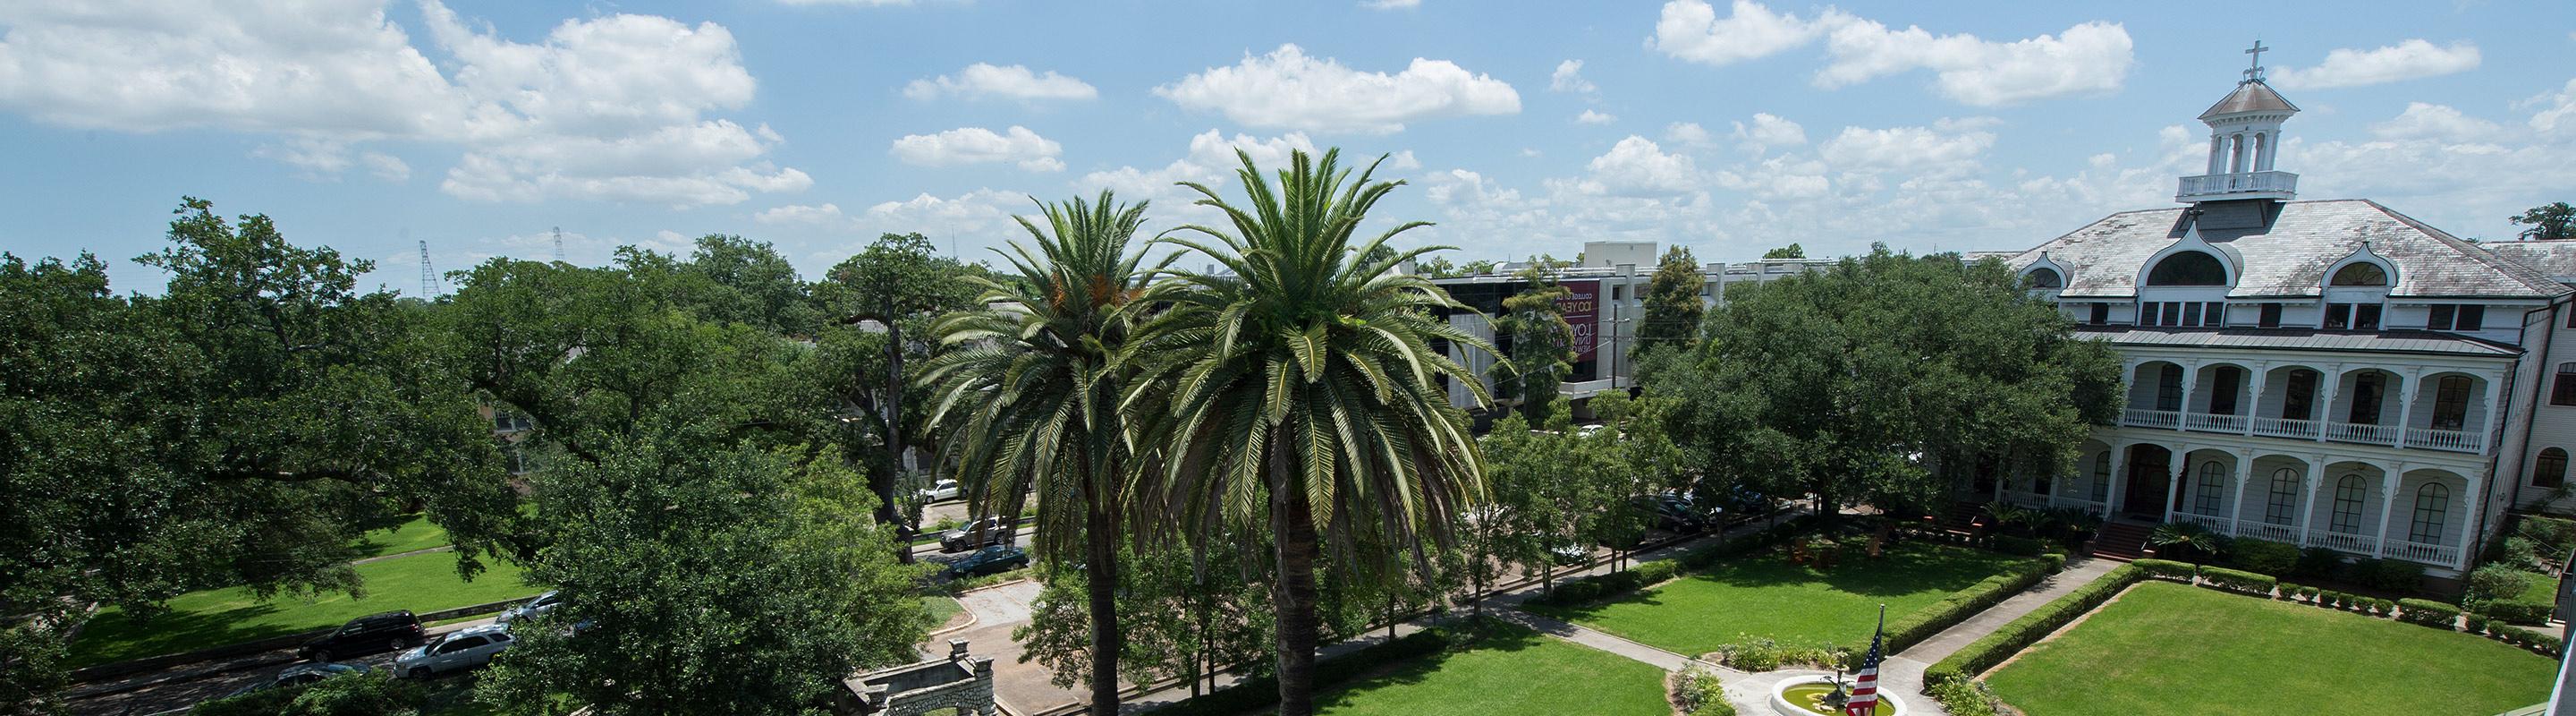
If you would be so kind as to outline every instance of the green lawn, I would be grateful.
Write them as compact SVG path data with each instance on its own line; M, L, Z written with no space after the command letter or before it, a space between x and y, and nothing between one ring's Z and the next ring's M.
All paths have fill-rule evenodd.
M1777 555L1746 557L1626 597L1579 607L1526 607L1535 611L1679 653L1697 656L1750 637L1768 637L1789 645L1866 645L1882 603L1891 622L2022 563L2023 559L1984 551L1945 546L1910 544L1892 550L1882 559L1850 559L1824 571L1791 564Z
M357 600L344 593L323 594L311 601L286 595L262 603L241 587L191 592L170 600L170 612L146 622L134 621L115 608L102 609L72 645L68 665L75 667L180 652L335 626L357 616L402 608L420 613L527 596L542 591L522 583L518 566L486 558L486 570L469 583L459 579L455 572L456 554L443 551L356 566L369 597Z
M2058 638L2036 645L1987 679L2000 698L2034 716L2119 713L2278 714L2318 711L2341 714L2492 714L2546 700L2555 673L2552 660L2480 637L2295 604L2226 594L2187 585L2150 581L2135 587Z
M1332 716L1482 716L1507 713L1552 714L1584 714L1594 716L1669 716L1673 711L1664 698L1664 673L1653 666L1540 635L1517 627L1498 625L1472 647L1410 661L1382 674L1358 680L1317 696L1318 712Z
M402 553L443 546L450 544L449 534L420 515L408 515L389 522L383 529L369 529L354 546L360 551L363 558Z
M943 595L930 595L919 598L929 618L929 622L935 630L963 610L962 604L955 598Z

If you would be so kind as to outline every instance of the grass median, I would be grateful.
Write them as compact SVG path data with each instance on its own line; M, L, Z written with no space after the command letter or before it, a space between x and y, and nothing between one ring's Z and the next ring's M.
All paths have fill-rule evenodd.
M1867 645L1882 603L1891 624L1985 579L2017 569L2026 559L1985 551L1939 545L1907 544L1891 549L1883 558L1848 558L1827 571L1789 563L1784 556L1767 554L1737 558L1628 596L1580 606L1531 606L1527 609L1685 655L1703 654L1749 637L1768 637L1788 646Z
M1317 696L1318 712L1330 716L1481 716L1500 713L1583 714L1599 716L1668 716L1672 711L1663 694L1664 672L1654 666L1547 637L1519 627L1494 624L1470 647L1403 662L1384 673L1360 679Z
M409 556L354 566L365 586L366 598L355 598L345 593L321 594L309 600L286 594L261 602L247 588L237 587L193 592L170 599L168 612L148 620L137 620L113 607L101 609L71 646L68 666L76 667L185 652L337 626L357 616L400 609L421 613L530 596L542 590L524 584L518 566L492 559L483 560L487 568L469 583L457 577L453 551Z

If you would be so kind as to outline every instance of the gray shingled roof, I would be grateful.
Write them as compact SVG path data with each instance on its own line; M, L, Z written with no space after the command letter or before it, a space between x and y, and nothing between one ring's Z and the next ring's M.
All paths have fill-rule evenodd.
M2320 297L2326 269L2367 242L2373 253L2396 264L2397 273L2390 297L2457 297L2546 298L2571 293L2571 289L2523 263L2509 260L2368 200L2287 201L2268 227L2202 229L2202 238L2221 250L2242 275L2228 295L2232 298ZM2018 269L2037 261L2042 254L2070 272L2061 299L2134 297L2144 261L2184 236L2183 207L2117 213L2015 256L2006 263Z
M2297 108L2263 82L2259 81L2240 82L2236 89L2202 114L2199 119L2206 120L2219 115L2261 111L2278 112L2298 112Z
M2465 336L2421 330L2391 330L2375 332L2338 332L2309 329L2170 329L2083 325L2075 327L2079 336L2104 338L2117 345L2136 346L2199 347L2257 350L2366 352L2483 356L2515 356L2522 352L2519 348Z
M2563 283L2576 280L2576 240L2554 241L2515 241L2484 243L2478 246L2499 256L2523 265Z

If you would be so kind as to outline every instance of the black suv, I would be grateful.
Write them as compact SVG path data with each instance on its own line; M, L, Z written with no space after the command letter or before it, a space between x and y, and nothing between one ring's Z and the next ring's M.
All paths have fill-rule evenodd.
M398 651L421 643L425 636L423 626L414 615L406 609L355 618L334 631L300 648L297 655L311 660L327 662L341 657L387 651Z

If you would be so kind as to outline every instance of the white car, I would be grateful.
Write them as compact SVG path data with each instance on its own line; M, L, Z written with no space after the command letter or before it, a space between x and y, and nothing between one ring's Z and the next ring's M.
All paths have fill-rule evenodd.
M428 644L400 653L394 661L394 674L408 678L427 678L443 672L454 672L487 665L493 657L515 643L505 626L488 625L452 632Z
M563 601L558 591L548 591L526 602L502 611L495 620L501 624L509 624L519 619L526 618L541 617L549 613Z
M962 490L956 480L950 479L943 479L935 481L932 486L918 491L923 503L938 502L957 499L962 495Z

